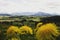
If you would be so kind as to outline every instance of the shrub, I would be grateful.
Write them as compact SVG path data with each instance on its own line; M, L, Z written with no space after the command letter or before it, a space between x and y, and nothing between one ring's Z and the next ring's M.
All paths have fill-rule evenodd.
M27 34L28 33L29 34L33 34L33 32L32 28L31 28L28 26L23 26L19 28L20 32L20 34Z
M35 33L38 29L38 28L44 23L38 23L35 30L34 31Z
M12 34L16 32L16 34L19 30L18 27L14 26L10 26L7 30L7 34Z
M19 28L15 26L10 26L7 30L7 35L6 40L20 40L19 35Z
M40 27L38 29L36 33L36 38L39 40L55 40L55 36L56 38L59 34L57 26L53 23L49 23L44 25L43 25Z

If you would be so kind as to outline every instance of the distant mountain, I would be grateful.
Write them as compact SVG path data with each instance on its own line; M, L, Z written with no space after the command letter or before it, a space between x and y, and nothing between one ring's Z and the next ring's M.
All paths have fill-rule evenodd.
M28 16L29 15L33 15L35 13L33 12L22 12L20 13L16 12L18 13L13 13L10 15L15 16L19 16L24 15Z
M1 14L3 13L0 13L0 16L25 16L23 15L28 16L30 16L28 15L33 16L54 16L56 14L51 14L43 12L36 12L38 13L32 12L23 12L21 13L10 13L12 14L5 13Z
M41 12L39 12L37 13L32 16L54 16L54 14L52 14Z
M36 12L38 13L32 12L24 12L20 13L13 13L10 15L15 16L19 16L23 15L27 16L31 15L29 16L54 16L56 14L51 14L43 12Z
M12 16L9 14L0 14L0 16Z

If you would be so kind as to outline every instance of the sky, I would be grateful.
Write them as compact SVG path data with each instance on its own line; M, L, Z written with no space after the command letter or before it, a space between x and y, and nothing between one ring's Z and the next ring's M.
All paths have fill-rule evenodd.
M59 14L60 16L60 0L0 0L0 13L9 13L22 12L44 12L52 14Z

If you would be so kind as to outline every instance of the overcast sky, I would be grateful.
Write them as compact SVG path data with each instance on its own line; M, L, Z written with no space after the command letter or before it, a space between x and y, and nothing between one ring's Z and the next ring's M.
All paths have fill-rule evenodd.
M41 11L42 12L53 13L57 14L55 13L59 14L60 12L60 0L0 0L0 12L7 13L22 12L37 12Z

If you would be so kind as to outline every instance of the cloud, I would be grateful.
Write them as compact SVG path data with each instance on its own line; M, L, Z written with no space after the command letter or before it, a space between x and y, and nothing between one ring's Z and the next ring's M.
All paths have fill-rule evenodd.
M9 13L18 12L38 12L39 11L51 13L58 13L59 15L60 11L60 0L0 0L0 12L5 12Z

